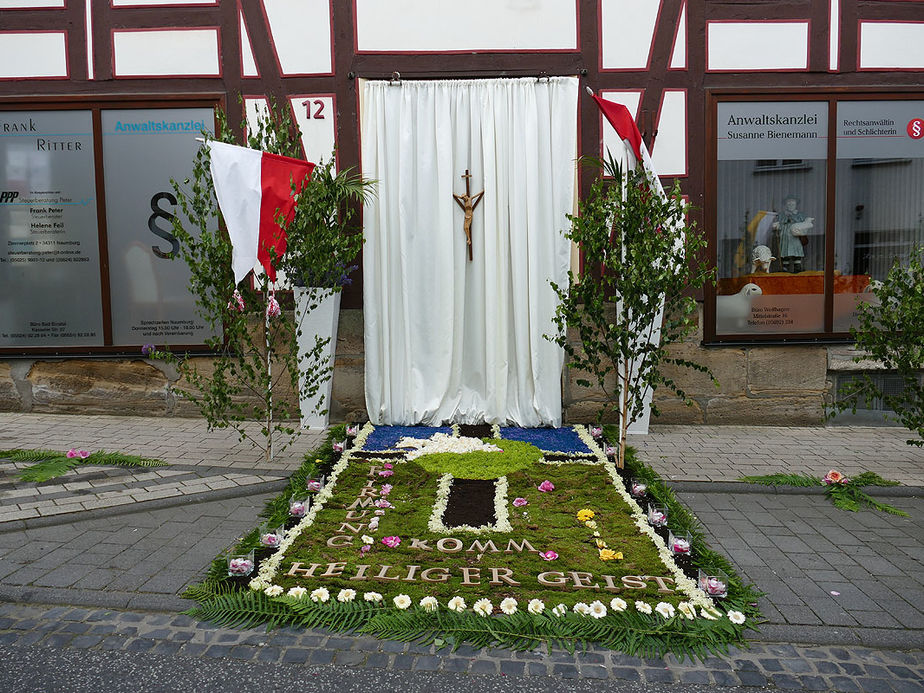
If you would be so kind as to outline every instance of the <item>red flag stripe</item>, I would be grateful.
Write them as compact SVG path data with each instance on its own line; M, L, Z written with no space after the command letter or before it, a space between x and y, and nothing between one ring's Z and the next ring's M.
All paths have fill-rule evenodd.
M642 161L641 145L642 147L642 139L641 134L633 118L625 106L599 97L595 94L591 94L604 116L616 131L620 138L627 141L632 149L637 161Z
M287 245L287 236L285 231L276 221L278 214L282 214L287 224L291 222L295 211L295 202L292 192L292 181L295 181L296 192L300 192L313 170L314 164L284 156L263 152L261 163L261 199L259 221L260 228L257 252L257 256L271 281L276 281L276 272L271 260L272 256L271 249L275 251L276 258L280 258L285 252Z

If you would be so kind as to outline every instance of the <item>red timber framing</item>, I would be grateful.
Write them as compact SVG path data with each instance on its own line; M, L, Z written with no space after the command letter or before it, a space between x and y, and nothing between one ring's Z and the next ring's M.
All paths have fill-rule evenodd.
M709 104L719 95L771 93L778 90L814 98L819 94L862 92L876 87L888 93L921 86L921 72L874 72L858 70L858 25L863 20L921 21L924 3L838 0L838 71L830 70L829 20L832 0L786 0L758 4L747 0L661 0L646 69L602 69L602 32L614 30L601 24L603 0L576 0L577 33L575 49L550 51L394 52L360 52L357 48L356 3L351 0L330 0L332 59L331 74L284 76L262 0L221 0L205 5L157 5L155 0L144 6L114 8L109 1L94 0L89 23L86 0L67 0L63 9L0 9L0 24L5 32L67 32L67 79L0 79L0 109L12 104L74 101L126 103L168 101L176 97L218 100L236 111L239 95L263 95L285 104L295 95L333 95L337 111L335 136L340 167L360 167L357 78L387 78L398 71L404 79L577 75L594 90L640 90L639 123L647 142L657 151L659 111L667 89L686 93L686 172L679 178L684 194L696 208L692 219L710 230L709 201L714 195L714 132L707 131ZM808 69L797 71L711 72L707 71L706 25L711 22L745 21L796 20L809 23ZM113 32L119 30L215 28L219 31L220 77L114 77ZM579 152L598 156L602 143L601 122L595 106L584 98L580 99ZM243 77L239 17L243 17L259 77ZM686 17L686 58L681 69L669 69L682 13ZM344 308L359 308L362 304L362 282L359 276L344 293ZM588 189L593 173L581 172L581 190ZM231 117L232 127L239 128L239 118ZM706 300L707 326L712 308ZM87 48L92 45L92 60L88 60Z

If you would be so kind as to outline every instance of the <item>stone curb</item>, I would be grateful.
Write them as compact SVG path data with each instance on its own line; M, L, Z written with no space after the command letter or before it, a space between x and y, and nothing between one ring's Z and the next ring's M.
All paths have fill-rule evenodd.
M666 485L676 492L709 493L788 495L824 495L825 490L823 486L813 487L771 486L742 482L698 481L667 480L662 479ZM924 496L924 487L918 486L901 486L888 487L863 487L870 496L895 497L915 497Z
M0 523L0 534L38 528L72 523L76 521L90 520L174 507L192 502L223 500L283 490L288 484L288 478L243 486L238 486L187 495L181 495L138 502L128 505L120 505L104 508L78 511L45 517L40 517L9 521Z
M783 624L762 624L759 631L749 631L746 635L748 641L770 643L783 643L825 646L863 646L872 648L924 650L924 630L873 628L848 628L836 626L821 626L803 625L795 626Z
M195 601L183 599L175 595L146 594L117 591L100 591L87 589L59 588L36 586L25 587L0 585L0 602L40 605L58 605L178 614L194 606Z

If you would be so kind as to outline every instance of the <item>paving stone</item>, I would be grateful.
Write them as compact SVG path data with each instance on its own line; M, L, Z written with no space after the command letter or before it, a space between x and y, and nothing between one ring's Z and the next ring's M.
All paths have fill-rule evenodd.
M314 649L310 652L309 661L313 664L330 664L333 660L335 653L329 650Z
M579 677L578 667L572 664L561 663L553 664L552 675L557 676L561 678L572 679Z
M683 683L694 684L711 684L710 673L706 671L689 670L691 671L681 671L680 678Z
M834 688L838 691L842 691L845 693L859 693L860 689L854 679L842 676L832 676L829 680Z
M643 670L644 678L648 683L671 683L675 680L674 675L670 670L663 668L659 669L653 668L648 668Z
M640 680L640 675L638 670L633 668L619 667L613 667L610 671L612 677L627 680L636 681Z
M300 664L306 662L312 651L307 649L290 647L284 650L282 656L282 663L296 663Z
M893 689L889 682L889 681L881 679L861 678L856 680L862 691L868 693L892 693Z
M442 671L449 672L468 672L471 661L467 659L458 657L444 657L442 663Z
M526 663L521 661L507 660L500 661L500 670L501 674L509 676L518 676L523 674L526 668Z
M440 658L432 655L418 655L413 666L414 670L423 671L435 671L439 668L440 662Z
M396 670L409 670L413 668L415 658L413 655L403 654L394 654L394 660L391 667Z
M477 659L470 663L470 672L474 674L482 674L493 675L497 673L498 669L498 664L496 661L488 659Z

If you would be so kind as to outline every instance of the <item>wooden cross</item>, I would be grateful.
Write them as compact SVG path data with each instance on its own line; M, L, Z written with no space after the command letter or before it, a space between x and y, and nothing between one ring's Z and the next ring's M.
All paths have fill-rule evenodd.
M472 251L471 227L473 216L473 212L480 202L484 194L484 189L473 197L470 193L470 184L471 174L467 168L465 174L460 177L465 178L466 191L464 195L452 194L456 202L464 212L464 220L463 229L466 237L466 241L468 248L468 258L470 262L473 258Z

